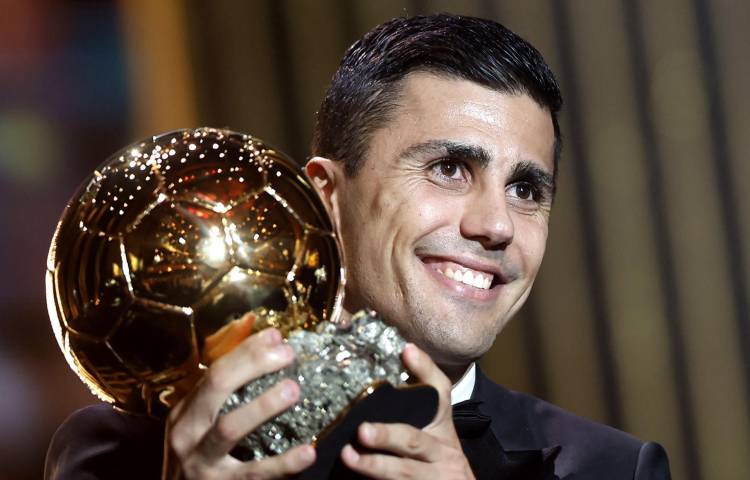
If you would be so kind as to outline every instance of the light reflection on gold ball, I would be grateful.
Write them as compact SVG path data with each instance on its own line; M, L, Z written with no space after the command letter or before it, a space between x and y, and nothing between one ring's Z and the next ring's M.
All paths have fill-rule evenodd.
M166 133L129 146L106 160L84 183L67 206L56 229L48 257L46 278L48 307L55 336L71 368L101 398L129 412L156 414L158 399L175 384L198 371L204 340L247 311L258 313L254 331L273 325L285 333L296 328L310 328L322 320L336 320L343 295L343 270L338 246L328 214L299 167L286 157L253 137L225 130L204 128Z

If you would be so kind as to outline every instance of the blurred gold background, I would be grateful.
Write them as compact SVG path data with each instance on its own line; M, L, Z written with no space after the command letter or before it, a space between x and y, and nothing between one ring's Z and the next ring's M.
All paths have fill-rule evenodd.
M346 46L375 25L394 16L447 11L496 19L534 43L558 74L566 103L562 118L565 144L547 257L528 306L501 336L482 364L492 377L510 387L535 394L575 412L666 445L675 479L750 479L750 204L743 188L750 179L750 29L750 3L743 0L451 0L319 0L58 2L50 0L0 1L0 288L0 477L10 480L40 478L47 444L57 425L74 409L94 401L63 361L48 325L43 288L44 261L51 233L66 201L89 171L116 149L143 136L178 128L208 125L250 132L302 161L307 157L313 114Z

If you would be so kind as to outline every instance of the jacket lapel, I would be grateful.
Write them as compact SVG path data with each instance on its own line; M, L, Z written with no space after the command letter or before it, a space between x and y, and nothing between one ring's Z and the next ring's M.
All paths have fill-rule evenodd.
M554 461L561 450L560 446L550 444L536 433L540 430L534 427L538 419L533 417L533 412L526 408L522 402L508 390L494 383L477 366L477 378L471 399L480 401L479 411L492 418L491 429L504 451L498 453L507 456L506 460L519 467L519 471L534 472L533 475L529 473L518 478L555 479L554 470Z

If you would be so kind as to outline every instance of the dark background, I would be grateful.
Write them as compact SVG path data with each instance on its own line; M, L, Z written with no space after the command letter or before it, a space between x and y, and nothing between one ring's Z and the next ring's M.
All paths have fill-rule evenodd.
M53 338L46 312L43 276L47 247L59 213L81 180L110 153L144 136L180 127L226 126L261 137L302 161L307 157L313 114L346 46L368 29L393 16L444 11L483 16L501 21L538 47L558 74L566 101L562 121L566 144L547 257L528 305L502 335L482 365L496 379L513 388L531 392L581 414L664 444L669 451L675 479L750 479L750 205L744 188L750 177L750 53L750 3L743 0L677 0L355 1L339 0L54 2L41 0L0 1L0 477L10 480L40 478L46 446L57 425L74 409L95 401L65 364Z

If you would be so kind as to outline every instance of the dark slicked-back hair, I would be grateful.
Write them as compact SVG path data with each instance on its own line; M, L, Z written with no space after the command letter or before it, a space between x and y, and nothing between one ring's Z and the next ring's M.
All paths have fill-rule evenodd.
M503 93L528 95L551 114L555 135L555 173L561 149L561 141L557 115L563 102L555 77L539 52L527 42L503 26L490 20L445 14L394 19L380 25L368 33L349 48L331 82L317 116L313 138L312 154L344 162L347 175L355 176L366 154L372 134L388 122L397 106L404 77L413 72L428 72L447 77L468 80Z

